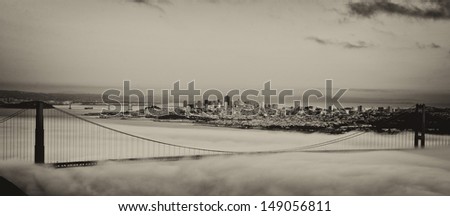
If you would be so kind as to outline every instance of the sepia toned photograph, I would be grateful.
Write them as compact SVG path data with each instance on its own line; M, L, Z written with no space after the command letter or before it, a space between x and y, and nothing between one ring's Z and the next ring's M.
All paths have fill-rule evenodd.
M38 0L0 0L0 196L384 196L450 196L450 0Z

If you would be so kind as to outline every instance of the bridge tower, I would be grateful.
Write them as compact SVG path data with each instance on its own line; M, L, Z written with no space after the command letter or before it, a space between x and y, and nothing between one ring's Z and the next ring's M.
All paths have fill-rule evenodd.
M43 115L44 103L37 100L36 105L36 118L35 139L35 163L38 164L42 164L45 162L44 159L44 122Z
M415 117L416 115L416 125L414 129L415 131L414 142L414 146L415 148L419 148L419 140L420 142L420 146L421 148L425 148L425 133L426 129L425 112L425 104L416 104Z

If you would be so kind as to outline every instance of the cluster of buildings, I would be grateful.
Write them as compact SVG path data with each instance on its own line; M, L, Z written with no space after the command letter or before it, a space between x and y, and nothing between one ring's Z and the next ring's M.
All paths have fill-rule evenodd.
M299 115L319 115L324 116L347 115L351 115L368 112L375 113L390 113L398 111L390 107L365 108L361 105L357 107L349 107L341 108L329 107L326 109L319 107L309 106L305 107L301 107L299 101L294 102L294 106L288 107L277 104L261 104L253 102L243 102L239 99L233 102L226 96L223 102L220 100L210 100L198 101L194 104L190 104L185 100L181 106L167 107L162 107L153 106L144 108L144 114L148 116L158 116L166 114L183 115L187 117L199 115L213 117L211 118L248 116L249 117L253 116L276 117Z
M388 117L398 110L390 107L364 108L363 106L342 108L328 107L328 109L313 106L301 107L299 102L290 107L280 106L277 104L267 104L245 103L239 100L232 102L227 99L223 102L219 100L215 101L210 101L206 100L202 103L188 104L185 100L182 106L164 111L175 118L179 117L199 121L203 123L211 124L219 126L246 128L285 129L319 131L317 130L333 133L338 133L357 128L371 127L371 123L383 118ZM144 114L148 117L157 117L163 114L164 109L157 107L147 107Z

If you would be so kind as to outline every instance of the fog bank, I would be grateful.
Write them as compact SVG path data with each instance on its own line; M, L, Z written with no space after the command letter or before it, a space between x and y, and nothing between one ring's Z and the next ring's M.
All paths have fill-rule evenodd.
M198 160L166 161L145 161L120 163L110 162L94 167L59 169L47 168L15 161L1 162L0 167L0 175L8 179L30 195L450 195L450 165L448 157L450 151L425 150L423 151L403 151L344 153L293 153L247 156L228 156L206 158Z

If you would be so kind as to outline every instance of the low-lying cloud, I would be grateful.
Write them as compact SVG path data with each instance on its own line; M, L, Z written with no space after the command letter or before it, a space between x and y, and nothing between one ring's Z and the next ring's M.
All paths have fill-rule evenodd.
M450 164L448 158L449 151L441 151L429 152L425 150L423 154L412 151L371 152L355 153L293 153L245 156L225 156L206 158L198 160L164 161L149 161L118 163L108 163L93 167L56 169L21 163L15 161L1 162L0 167L0 175L14 183L29 195L450 195Z
M406 3L402 4L393 2L389 0L369 0L371 1L352 2L348 3L348 7L351 13L354 14L365 17L370 17L378 13L382 13L394 15L398 15L411 17L425 19L450 19L450 0L426 0ZM417 2L422 3L419 5L411 4Z
M367 48L372 46L371 44L364 41L359 41L355 43L345 42L341 41L337 41L319 38L320 37L308 37L305 39L310 40L322 45L331 45L338 46L349 49L354 49Z

